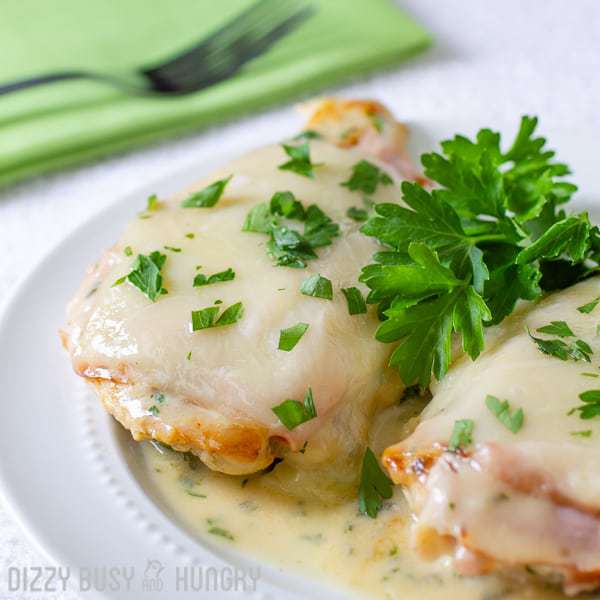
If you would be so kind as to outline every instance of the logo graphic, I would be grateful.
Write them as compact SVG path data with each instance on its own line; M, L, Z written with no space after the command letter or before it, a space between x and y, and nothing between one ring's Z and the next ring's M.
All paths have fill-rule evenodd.
M160 561L153 559L148 559L142 582L142 589L145 591L160 591L163 589L164 583L160 575L164 568L164 567Z

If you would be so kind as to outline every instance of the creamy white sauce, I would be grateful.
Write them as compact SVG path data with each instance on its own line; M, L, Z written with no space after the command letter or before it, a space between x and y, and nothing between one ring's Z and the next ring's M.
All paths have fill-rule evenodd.
M460 577L453 572L448 558L426 563L416 557L408 542L411 517L399 487L393 499L385 504L377 519L371 519L358 513L356 500L352 499L334 507L276 494L268 484L269 474L240 477L228 476L211 471L199 463L192 469L182 456L168 450L159 451L149 443L141 443L140 448L154 490L169 507L187 530L202 540L217 541L286 571L303 574L332 583L365 597L404 600L416 598L423 600L449 599L474 600L509 598L550 599L563 597L556 589L519 585L492 576L475 578ZM391 424L398 436L406 416L404 408L392 407L375 425L376 439L371 440L371 445L376 448L386 445L394 434L383 423ZM210 532L211 527L218 527L232 536L232 540Z

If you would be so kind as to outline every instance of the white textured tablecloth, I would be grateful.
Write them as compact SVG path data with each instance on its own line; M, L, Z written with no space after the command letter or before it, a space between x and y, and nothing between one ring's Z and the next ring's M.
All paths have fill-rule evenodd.
M434 33L437 47L393 71L337 90L346 96L374 97L386 103L400 117L412 125L420 147L433 146L436 122L455 118L457 122L513 130L521 113L537 114L554 147L574 166L583 194L590 193L600 161L598 153L588 155L574 152L581 140L592 143L600 133L600 0L404 0L398 2ZM290 106L186 138L30 182L0 192L0 311L13 290L42 256L70 231L118 197L153 179L161 178L185 165L201 162L214 148L235 153L237 146L260 145L263 139L273 139L273 131L284 135L295 130L301 122ZM34 598L75 600L76 594L31 594L6 592L6 568L43 564L43 560L0 504L0 598ZM11 350L0 346L0 356Z

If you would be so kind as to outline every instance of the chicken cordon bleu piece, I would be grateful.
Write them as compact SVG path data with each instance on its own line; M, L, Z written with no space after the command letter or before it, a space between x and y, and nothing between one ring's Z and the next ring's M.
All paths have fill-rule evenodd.
M76 372L94 388L106 409L138 440L155 439L180 451L191 451L212 469L231 474L247 474L266 468L277 457L286 456L286 465L330 465L340 478L343 465L351 465L362 456L369 420L375 406L393 400L403 389L397 376L386 368L389 350L372 337L378 321L372 307L367 308L357 276L378 246L358 231L374 201L397 201L396 181L415 177L405 153L406 130L378 102L324 100L314 105L305 131L295 138L254 151L222 167L185 192L169 199L151 197L145 210L129 224L121 239L92 266L70 306L62 337ZM347 470L349 481L356 477L355 469ZM291 478L302 483L297 470Z
M562 583L566 593L572 594L600 586L600 480L598 466L600 430L592 417L600 414L600 383L597 357L600 352L600 339L597 332L598 314L593 311L600 298L600 278L596 277L545 298L533 307L521 307L501 325L490 330L483 354L474 362L462 357L433 389L434 397L423 413L419 424L408 438L384 451L383 460L394 482L404 486L415 518L411 539L421 555L429 559L452 553L456 570L463 575L477 575L496 571Z

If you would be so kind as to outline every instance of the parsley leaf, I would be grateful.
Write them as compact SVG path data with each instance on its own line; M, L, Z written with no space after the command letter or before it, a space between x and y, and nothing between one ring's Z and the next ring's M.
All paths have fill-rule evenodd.
M332 238L339 236L339 226L330 219L318 206L313 204L309 206L306 211L306 215L304 227L304 237L313 248L323 247L332 243Z
M208 533L224 538L231 541L235 540L234 536L227 530L221 527L215 525L211 525L208 529Z
M349 314L351 315L362 314L367 312L367 307L364 299L359 289L355 287L351 287L349 288L342 288L341 290L345 297L347 302Z
M561 360L566 361L570 359L574 361L584 360L591 363L590 355L594 353L592 349L585 341L579 339L569 344L560 339L545 340L541 338L534 337L528 329L527 330L529 335L541 352L555 357Z
M157 251L153 251L149 256L139 254L133 263L131 272L125 276L118 279L113 285L114 286L121 284L126 280L136 287L152 301L156 301L161 294L167 294L166 290L162 286L162 281L161 270L166 260L166 256Z
M600 390L590 390L579 394L579 398L585 403L583 405L571 409L568 414L571 414L577 410L581 419L590 419L596 416L600 416Z
M385 124L385 120L383 116L379 114L370 114L369 118L373 126L376 130L377 132L381 134L383 132Z
M193 287L198 287L211 284L233 280L235 277L235 273L232 268L229 268L224 271L218 272L211 275L207 277L207 276L201 273L196 274L193 281Z
M296 140L300 140L321 139L322 135L318 132L314 130L305 130L297 135L292 139Z
M297 344L308 328L309 324L300 322L293 326L280 331L278 350L291 351Z
M305 295L330 300L332 300L333 294L332 284L330 280L318 274L314 274L305 279L301 285L300 292Z
M492 414L494 414L502 424L514 434L516 434L522 427L524 419L524 414L521 408L518 409L511 414L509 404L507 400L501 401L496 397L491 395L486 395L485 404Z
M147 199L147 204L146 211L148 212L152 212L158 210L161 206L161 204L156 194L151 194Z
M580 313L587 314L591 313L596 307L600 301L600 297L598 297L590 302L577 308L577 309Z
M195 192L182 202L181 206L185 208L207 208L215 206L222 195L227 185L233 176L233 174L224 179L216 181L198 192Z
M574 337L574 334L568 325L565 321L551 321L550 325L546 325L537 329L538 332L552 335L556 335L559 337Z
M359 222L363 221L367 221L368 217L368 210L355 207L350 207L345 214L352 219Z
M313 204L304 209L302 203L296 199L292 192L275 192L269 204L259 204L250 211L246 217L242 230L262 233L266 233L271 237L266 247L268 255L272 258L277 266L285 266L295 268L306 268L306 262L318 257L313 249L331 244L333 238L339 235L339 226L335 223L317 206ZM280 222L280 217L304 222L304 232L302 233Z
M297 145L293 145L281 144L285 152L290 158L290 160L278 166L278 169L291 171L299 175L314 179L314 168L321 165L311 163L310 155L310 148L308 142L305 142Z
M391 177L377 166L366 160L361 160L353 166L350 178L346 181L339 184L353 191L359 191L369 195L374 193L379 184L386 185L390 185L394 182Z
M243 315L243 304L240 301L224 310L217 319L220 310L219 306L213 306L191 312L192 320L192 331L196 331L209 328L230 325L240 320Z
M455 421L450 439L448 445L448 450L455 452L460 449L464 449L472 444L472 434L474 427L474 421L470 419L463 419Z
M129 256L128 257L133 255L133 251L131 247L132 246L126 246L123 251L125 256Z
M306 268L306 261L317 257L310 242L298 232L285 226L271 227L270 239L267 245L267 252L277 266L286 266L294 268Z
M306 217L304 208L301 202L297 200L292 192L288 191L275 192L270 201L270 212L274 215L280 215L287 218L292 219L304 220Z
M588 438L592 436L592 430L584 430L580 431L574 431L570 433L570 435L579 437Z
M371 302L386 299L391 302L389 307L383 311L387 319L379 327L375 335L378 340L387 343L401 341L390 358L390 365L397 367L405 384L410 385L418 382L422 387L429 384L432 370L439 381L448 370L450 359L452 330L463 335L463 349L474 359L483 350L483 322L490 319L491 315L484 301L474 288L464 280L457 279L450 270L441 264L437 255L423 243L414 243L409 246L410 263L398 265L371 265L363 269L360 279L372 290L367 300Z
M375 455L370 448L366 448L363 459L360 478L359 495L359 513L367 515L372 518L376 518L383 504L383 500L391 498L393 494L393 484L391 480L381 468Z
M304 401L300 402L296 400L286 400L280 404L272 408L273 413L277 416L279 420L288 430L292 430L304 423L316 417L317 415L311 388L309 387L305 395Z
M270 233L272 225L276 223L269 206L265 203L261 203L250 210L246 217L242 227L242 231L261 233Z
M516 258L516 264L524 264L540 259L554 259L564 255L573 263L582 261L585 257L589 245L590 225L587 215L584 214L563 219L554 224L534 242L518 254Z

